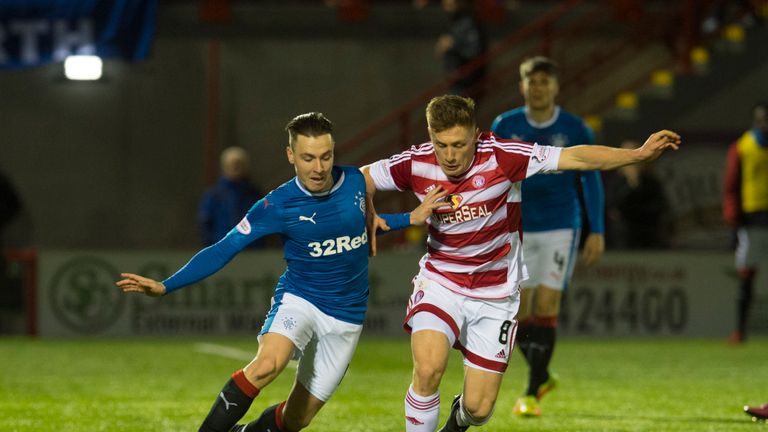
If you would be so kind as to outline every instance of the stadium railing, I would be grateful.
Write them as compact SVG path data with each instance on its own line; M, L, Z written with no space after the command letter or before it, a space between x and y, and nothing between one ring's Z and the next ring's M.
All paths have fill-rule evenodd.
M688 1L648 6L645 2L625 1L621 2L570 0L559 2L531 22L492 45L486 53L439 82L427 88L395 109L375 120L338 146L338 153L346 155L344 163L362 164L399 151L427 139L423 117L424 106L432 97L446 92L454 83L484 67L488 69L485 80L467 90L467 95L478 99L478 120L482 128L487 127L496 114L522 103L518 90L517 67L524 58L539 54L554 57L562 67L560 105L579 105L574 111L579 115L598 114L613 105L616 94L645 84L652 71L662 67L686 67L689 49L697 43L699 22L710 1ZM643 62L621 82L608 89L605 84L608 79L615 80L621 68L652 45L658 49L648 57L652 60ZM581 97L588 85L591 92L589 98ZM577 50L573 48L579 40L588 40ZM403 200L401 209L407 205Z

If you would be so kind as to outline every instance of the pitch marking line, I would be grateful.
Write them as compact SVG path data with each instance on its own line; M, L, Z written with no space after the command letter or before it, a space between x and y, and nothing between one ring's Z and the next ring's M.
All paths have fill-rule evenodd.
M195 351L199 352L242 361L249 361L253 359L254 353L233 347L218 344L206 343L198 343L194 345ZM297 362L292 360L289 363L287 367L293 369L297 368Z

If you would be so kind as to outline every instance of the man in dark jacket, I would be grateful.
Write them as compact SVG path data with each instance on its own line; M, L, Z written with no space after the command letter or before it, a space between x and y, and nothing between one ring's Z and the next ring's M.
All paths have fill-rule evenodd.
M202 242L206 247L217 242L239 223L243 216L262 195L256 186L250 181L250 159L248 154L242 147L229 147L221 153L221 176L215 185L206 192L200 203L198 220ZM263 247L263 240L256 240L249 247L253 248Z

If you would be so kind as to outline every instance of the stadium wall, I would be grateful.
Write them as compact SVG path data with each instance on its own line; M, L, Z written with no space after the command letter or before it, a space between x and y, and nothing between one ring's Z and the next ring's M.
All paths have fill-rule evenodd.
M199 38L160 37L156 42L151 60L135 65L107 62L104 81L95 83L64 82L59 65L20 71L4 71L0 76L0 109L4 135L0 150L0 168L12 178L25 202L26 214L9 232L13 245L34 245L46 248L116 248L191 247L197 244L195 221L198 200L204 188L207 42ZM270 188L293 175L284 158L284 124L295 114L312 110L324 111L335 123L339 142L442 77L441 65L432 56L432 36L391 38L261 39L229 39L222 46L219 129L220 145L242 145L256 154L255 181ZM748 110L755 93L766 94L765 69L744 74L726 93L704 94L698 108L677 123L658 125L690 131L718 129L736 134L749 126ZM720 161L705 168L714 172L722 169ZM680 155L693 155L696 148L687 146Z
M247 252L238 256L224 269L200 283L161 298L124 294L113 285L120 271L129 271L160 279L188 260L189 253L146 250L133 252L75 251L47 250L39 253L37 293L29 293L36 298L36 327L41 337L211 336L256 335L263 323L276 282L284 268L281 254L268 251ZM561 316L560 333L567 336L636 337L725 337L732 329L737 284L731 255L719 253L627 253L609 252L597 267L576 270L574 281L568 289ZM404 336L402 322L408 297L412 291L411 279L418 270L419 252L406 253L384 253L370 261L371 292L364 334L371 336ZM761 287L757 295L754 329L764 332L768 326L764 321L768 295ZM758 286L768 287L768 275L763 274Z

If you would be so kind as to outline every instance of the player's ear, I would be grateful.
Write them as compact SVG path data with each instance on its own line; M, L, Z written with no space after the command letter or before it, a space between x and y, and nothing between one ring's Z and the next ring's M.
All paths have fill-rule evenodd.
M289 163L293 165L295 162L295 157L292 149L290 145L289 144L286 148L286 152Z

